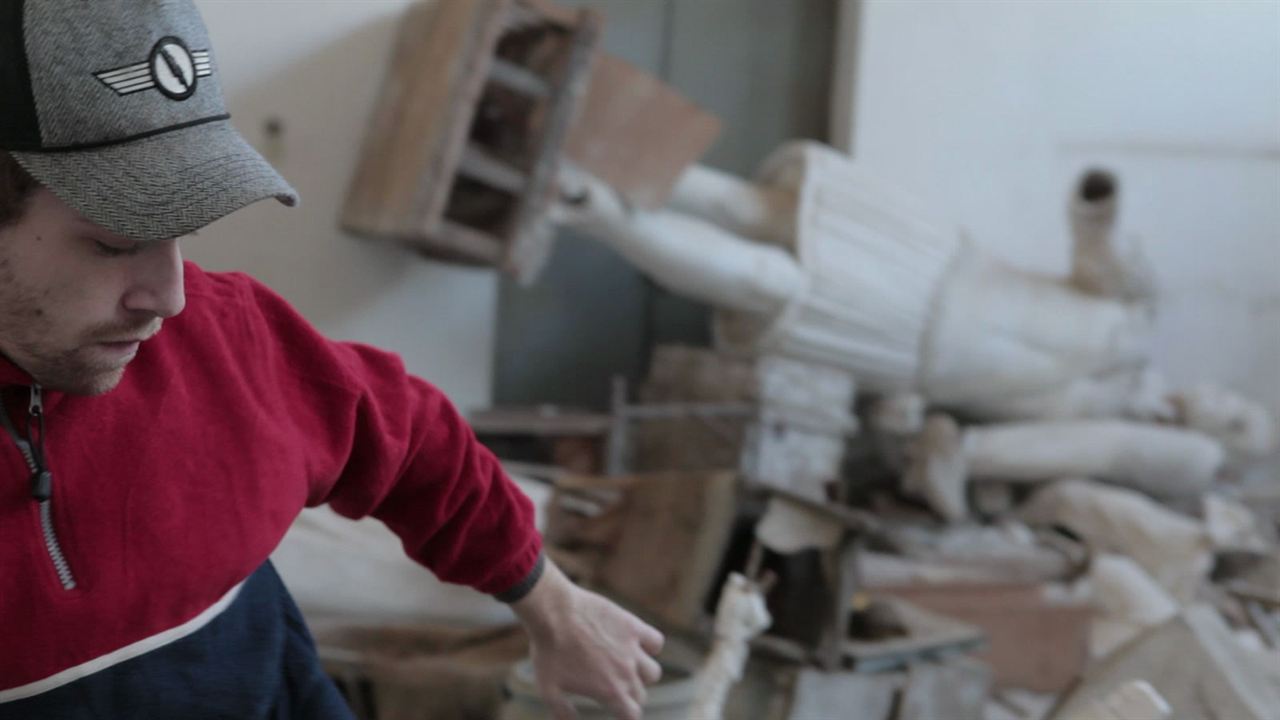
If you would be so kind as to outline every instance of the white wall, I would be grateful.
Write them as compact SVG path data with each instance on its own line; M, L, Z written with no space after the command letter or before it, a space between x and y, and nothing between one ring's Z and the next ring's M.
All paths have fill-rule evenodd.
M1067 193L1082 169L1097 163L1117 171L1122 185L1122 225L1143 237L1162 284L1156 357L1174 383L1217 380L1262 400L1280 417L1280 2L1002 2L998 1L900 2L868 0L850 26L858 32L851 129L834 140L892 182L919 195L1001 255L1029 268L1063 273L1068 265Z
M268 2L197 0L214 43L215 64L236 126L298 189L303 200L299 208L287 209L274 202L260 203L212 225L184 246L187 255L207 268L247 270L285 296L318 327L332 337L366 342L400 353L411 371L439 385L465 411L490 402L497 280L491 272L436 264L394 244L356 240L339 231L337 220L364 135L366 122L379 90L399 20L409 0L272 0ZM269 117L280 117L286 129L279 143L267 143L263 127Z

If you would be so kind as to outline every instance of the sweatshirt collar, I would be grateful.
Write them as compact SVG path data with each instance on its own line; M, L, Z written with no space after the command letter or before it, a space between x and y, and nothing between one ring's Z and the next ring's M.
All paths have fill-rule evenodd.
M5 356L0 353L0 390L15 388L23 389L16 395L21 398L18 408L26 409L29 387L37 383L32 375ZM60 391L43 389L43 402L46 415L59 406L67 395Z
M30 385L34 383L34 379L30 374L8 358L8 357L0 353L0 387L6 387L16 385Z

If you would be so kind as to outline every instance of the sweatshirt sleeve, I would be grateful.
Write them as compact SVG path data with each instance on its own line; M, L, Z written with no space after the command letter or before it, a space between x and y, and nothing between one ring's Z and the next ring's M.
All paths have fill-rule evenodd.
M399 536L408 555L447 582L467 585L509 603L519 599L536 584L545 562L531 502L505 474L496 458L484 447L450 401L432 384L408 374L398 356L365 345L327 340L276 293L245 276L239 276L249 305L244 318L254 357L262 364L260 396L265 394L270 414L281 414L285 442L301 443L308 462L307 506L326 504L346 518L377 517Z

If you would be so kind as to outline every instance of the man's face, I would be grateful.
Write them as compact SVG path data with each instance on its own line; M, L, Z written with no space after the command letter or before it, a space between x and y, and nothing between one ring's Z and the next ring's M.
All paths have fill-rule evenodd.
M79 394L99 394L115 388L141 343L159 331L163 319L177 315L185 305L181 254L176 240L142 244L114 234L86 219L47 190L39 187L29 199L25 214L18 221L0 229L0 351L48 388Z

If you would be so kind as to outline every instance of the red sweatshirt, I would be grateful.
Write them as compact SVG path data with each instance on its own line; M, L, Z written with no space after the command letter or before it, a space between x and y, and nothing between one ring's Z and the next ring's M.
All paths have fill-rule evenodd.
M127 662L199 631L190 628L247 601L246 580L260 570L302 508L326 503L347 518L377 517L402 539L406 552L442 579L513 599L530 587L541 567L541 541L533 526L532 507L438 389L406 373L399 358L364 345L326 340L280 297L245 275L208 273L186 264L187 309L140 349L116 390L93 398L43 392L43 464L52 474L48 503L33 498L32 465L10 434L0 430L0 719L10 701L34 698ZM29 419L32 379L0 357L0 392L21 441ZM25 717L42 717L28 707Z

